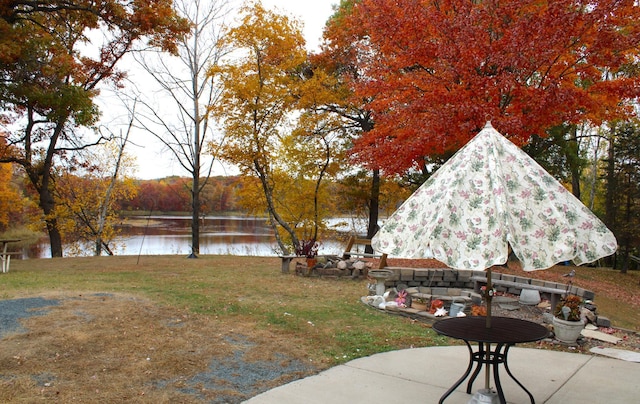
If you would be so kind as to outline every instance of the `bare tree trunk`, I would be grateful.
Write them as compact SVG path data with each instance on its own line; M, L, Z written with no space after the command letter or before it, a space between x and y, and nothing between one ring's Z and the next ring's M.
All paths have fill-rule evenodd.
M195 170L192 180L192 212L191 235L191 253L190 258L197 258L197 255L201 253L199 249L200 243L199 237L200 231L200 193L199 174L199 170Z
M378 231L379 209L380 185L380 170L373 170L371 189L369 204L369 217L367 231L367 238L371 239ZM370 244L365 247L365 253L373 253L373 249Z
M617 181L615 173L615 135L616 129L614 125L610 129L608 142L606 174L605 207L605 217L604 223L615 235L617 232L617 217L615 202L615 197L617 190ZM613 263L613 268L615 268L617 264L617 254L614 254Z
M60 233L57 221L55 218L45 219L50 245L50 251L52 257L63 257L62 240L61 233Z
M262 186L267 205L267 209L271 219L270 222L275 233L278 235L277 226L278 224L280 226L290 235L294 248L298 246L300 242L293 228L281 217L276 208L273 198L273 190L269 183L269 176L264 167L260 163L259 161L255 160L254 163L254 167ZM279 247L283 254L287 255L291 253L287 246L281 238L278 236L276 238Z
M55 200L50 187L52 187L51 180L53 161L53 157L55 153L57 142L64 127L67 117L59 119L50 140L42 166L40 170L36 167L30 167L30 171L29 176L33 185L35 186L39 193L39 204L44 213L47 230L49 236L51 257L63 257L62 238L55 213Z
M622 257L623 261L620 273L626 274L628 270L630 261L630 240L628 227L632 221L632 211L633 213L632 205L633 201L632 192L633 187L632 182L632 176L627 173L627 178L626 191L624 196L625 204L624 222L622 234L622 239L619 244L623 245Z
M209 108L217 102L220 92L215 82L207 77L207 70L215 65L229 51L220 44L224 31L224 20L229 12L229 0L176 0L174 4L179 14L190 22L192 27L191 32L179 45L178 60L165 60L165 55L156 54L154 60L145 59L145 54L135 55L138 61L174 103L176 113L168 115L158 111L149 101L144 103L151 116L137 119L143 128L160 140L181 165L191 176L191 186L189 191L191 198L191 251L190 258L196 258L200 251L201 192L211 174L216 156L214 151L210 161L203 167L203 154L206 150L208 143L213 144L209 126ZM174 118L180 123L175 125Z
M607 153L606 180L605 205L605 224L615 232L616 224L615 194L617 190L617 183L615 173L615 127L610 128L609 141Z
M601 138L599 132L596 137L596 144L593 150L593 155L591 171L590 180L590 193L588 207L593 211L594 207L596 191L596 184L598 176L598 172L599 152Z
M100 207L98 219L98 226L96 230L96 241L95 243L96 247L95 256L101 256L103 247L106 249L109 255L113 255L113 253L106 242L102 239L108 213L109 205L118 177L119 172L125 147L129 137L134 120L135 110L135 105L126 134L121 144L119 149L115 166L110 181L109 185L106 191Z
M579 147L577 137L577 125L573 124L569 129L568 150L572 155L567 159L570 163L570 167L572 187L572 192L575 197L580 200L581 198L581 187L580 183L581 173L581 168L579 152Z

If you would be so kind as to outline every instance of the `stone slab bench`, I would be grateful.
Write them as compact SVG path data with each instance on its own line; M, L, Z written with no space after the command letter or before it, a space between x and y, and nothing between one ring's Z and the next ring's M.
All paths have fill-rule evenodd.
M348 241L344 252L342 256L344 259L348 259L352 256L360 257L365 258L379 258L380 260L379 269L382 269L386 267L387 254L382 254L359 252L351 252L352 248L357 245L366 246L371 246L371 239L365 238L360 238L355 236L351 236Z
M569 289L564 289L531 284L527 283L497 279L492 279L492 285L505 286L503 287L509 288L535 290L541 292L550 294L550 303L552 308L556 307L561 297L567 293ZM480 292L482 285L486 285L487 281L487 277L481 276L472 276L471 279L475 284L474 290L476 293Z
M282 273L289 273L290 265L292 260L296 258L302 259L306 259L306 257L298 255L280 255L279 257L282 261L282 268L281 266ZM323 258L338 259L337 255L317 255L316 258L325 257Z

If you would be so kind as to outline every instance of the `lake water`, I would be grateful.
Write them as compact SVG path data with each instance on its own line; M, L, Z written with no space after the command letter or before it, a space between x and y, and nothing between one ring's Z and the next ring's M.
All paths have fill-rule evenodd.
M277 256L277 245L274 235L264 218L258 218L238 216L207 216L201 221L200 236L200 254L215 255L264 256ZM115 255L188 255L191 251L191 217L173 216L150 216L133 221L131 226L122 227L122 233L114 242L112 248ZM330 221L332 228L346 233L362 232L365 227L365 221L342 218L337 218ZM320 250L320 254L338 254L343 252L345 245L343 240L323 240ZM43 241L28 254L32 257L49 258L50 254L48 241ZM93 251L90 247L84 255L92 255ZM70 256L69 251L65 251L65 256Z

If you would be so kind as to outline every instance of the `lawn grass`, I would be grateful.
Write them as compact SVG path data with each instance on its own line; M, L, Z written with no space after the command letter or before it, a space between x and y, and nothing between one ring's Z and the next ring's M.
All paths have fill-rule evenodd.
M31 402L35 401L173 403L223 402L237 403L271 388L357 358L385 351L457 343L434 333L429 324L382 312L362 304L359 299L367 293L367 280L301 277L282 273L279 258L224 256L203 256L195 260L179 256L103 257L13 260L10 273L0 274L0 300L41 297L57 302L39 314L22 320L22 330L1 330L3 348L0 352L0 402ZM610 270L579 268L574 284L595 291L599 311L611 317L615 324L638 330L640 307L638 295L639 273L622 275ZM555 267L548 270L529 273L533 277L560 278L566 267ZM400 261L389 265L403 266ZM405 264L422 265L418 261Z
M197 259L189 259L179 256L119 256L51 259L34 259L12 262L10 273L0 277L2 299L65 293L122 293L142 297L162 305L217 319L222 328L232 329L238 323L250 324L257 329L266 329L282 338L300 341L311 360L330 366L374 353L417 346L445 345L449 340L435 334L428 325L397 316L391 316L365 306L359 300L366 292L367 280L306 278L281 273L279 258L224 256L204 256Z

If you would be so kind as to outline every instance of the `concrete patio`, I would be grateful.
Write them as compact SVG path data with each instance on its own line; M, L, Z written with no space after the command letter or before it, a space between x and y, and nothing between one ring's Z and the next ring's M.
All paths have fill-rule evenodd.
M464 372L468 363L468 349L464 346L448 346L409 349L389 352L358 359L327 370L317 375L289 383L254 397L246 402L252 404L314 403L323 404L384 403L435 403ZM593 403L622 404L638 402L640 395L640 364L606 357L518 347L509 350L509 368L533 395L537 403L560 404L578 404ZM501 368L501 382L508 403L530 403L528 396ZM446 399L445 404L466 404L473 396L465 393L466 381ZM472 393L484 387L484 369L474 383Z

